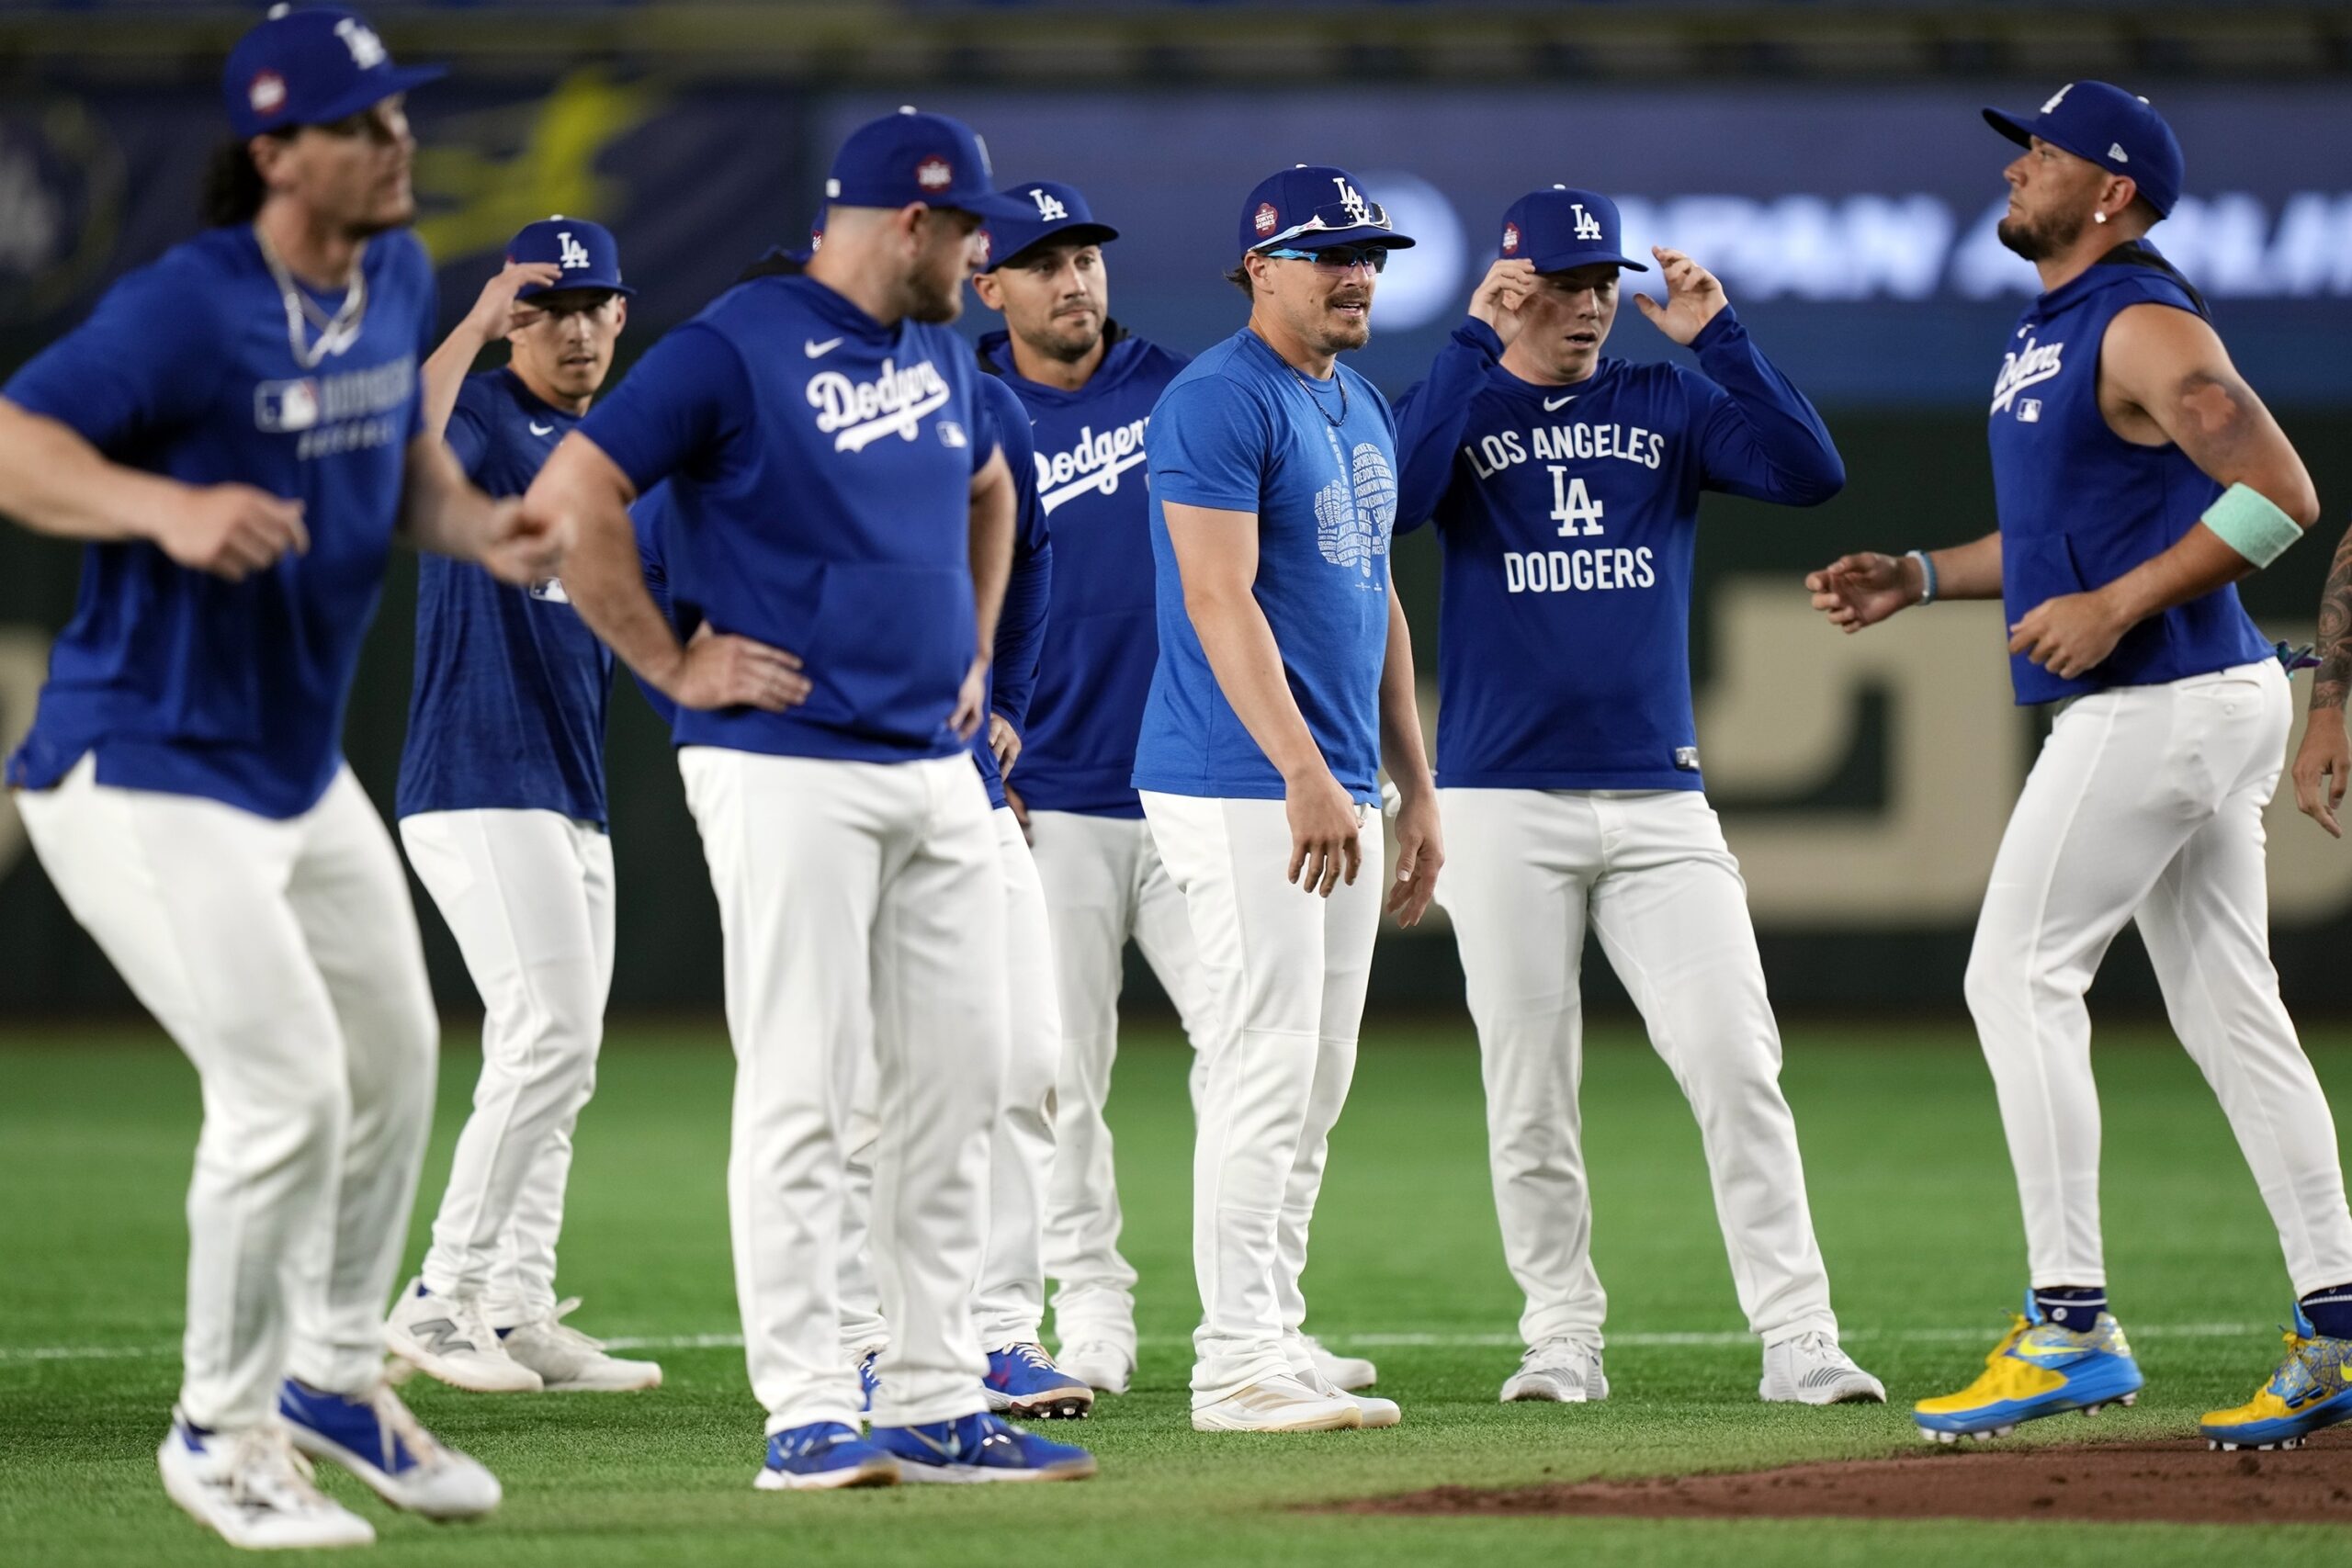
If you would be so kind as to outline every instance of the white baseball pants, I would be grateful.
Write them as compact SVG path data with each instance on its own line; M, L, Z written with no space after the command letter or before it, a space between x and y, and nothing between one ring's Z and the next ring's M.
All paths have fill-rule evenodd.
M2104 1285L2098 1182L2100 1129L2085 996L2109 945L2127 920L2137 919L2177 1033L2217 1094L2276 1224L2297 1294L2352 1280L2352 1230L2331 1111L2280 999L2268 950L2263 810L2277 786L2291 718L2289 681L2273 660L2165 684L2114 689L2082 698L2061 712L2027 781L1996 855L1967 972L1966 994L1995 1081L2022 1203L2033 1287Z
M1589 921L1690 1105L1699 1125L1736 1295L1750 1327L1768 1346L1814 1330L1836 1335L1825 1266L1812 1227L1792 1116L1778 1083L1782 1055L1738 869L1709 803L1696 791L1596 792L1446 788L1438 792L1448 852L1437 895L1453 920L1483 1058L1494 1191L1508 1264L1527 1297L1520 1329L1530 1346L1561 1336L1600 1345L1607 1299L1590 1259L1592 1213L1581 1147L1581 964Z
M1117 1193L1113 1138L1104 1115L1118 1044L1118 1005L1125 943L1134 940L1174 1004L1195 1053L1191 1082L1196 1117L1204 1063L1204 998L1185 900L1163 868L1147 820L1033 810L1034 857L1050 920L1063 1034L1054 1124L1055 1156L1046 1213L1045 1271L1059 1284L1052 1302L1058 1342L1112 1344L1134 1358L1136 1347L1133 1293L1136 1274L1117 1248L1124 1218Z
M1194 1259L1204 1316L1194 1337L1193 1406L1203 1407L1293 1366L1285 1343L1295 1340L1306 1311L1300 1282L1331 1131L1343 1107L1352 1073L1383 893L1383 823L1376 809L1360 812L1361 871L1323 898L1285 880L1292 842L1283 802L1184 796L1146 792L1142 802L1163 864L1184 897L1203 976L1204 1070L1194 1163Z
M1020 825L1009 807L990 812L1003 874L1010 1048L1002 1101L991 1122L988 1210L974 1303L975 1328L984 1349L1039 1340L1043 1311L1042 1231L1045 1196L1055 1156L1053 1104L1062 1039L1044 891ZM874 1141L879 1130L875 1110L876 1077L870 1070L861 1074L847 1140L850 1173L841 1268L843 1347L854 1356L890 1340L867 1256Z
M455 937L485 1009L481 1069L422 1269L424 1284L438 1293L478 1299L494 1327L522 1323L554 1308L556 1258L577 1117L592 1095L614 960L614 878L611 842L601 828L547 810L475 809L415 814L398 824L409 859Z
M844 1218L845 1141L861 1060L873 1055L877 1117L869 1258L890 1335L874 1419L879 1425L931 1424L981 1411L984 1366L970 1314L984 1222L990 1122L1001 1096L1006 1063L1002 873L984 788L966 755L882 765L687 747L679 751L681 775L702 837L722 920L729 1025L738 1062L728 1180L734 1259L750 1376L772 1432L822 1420L856 1424L863 1396L842 1349L839 1262Z
M271 1419L281 1379L290 1374L323 1390L361 1394L381 1376L383 1312L394 1285L430 1120L439 1031L404 874L383 824L347 766L310 812L280 821L200 798L99 785L87 757L55 788L16 795L28 836L65 903L200 1074L204 1116L187 1206L190 1239L181 1407L195 1425L232 1431Z

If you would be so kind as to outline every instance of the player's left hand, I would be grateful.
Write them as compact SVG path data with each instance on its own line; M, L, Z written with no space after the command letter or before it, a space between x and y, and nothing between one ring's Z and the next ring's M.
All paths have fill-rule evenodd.
M1396 820L1396 833L1398 851L1396 875L1385 902L1385 909L1402 927L1417 926L1430 906L1444 858L1440 817L1433 795L1424 793L1401 799Z
M2335 812L2342 806L2352 770L2352 742L2348 742L2343 709L2315 707L2290 769L2299 808L2335 839L2344 836Z
M961 686L957 702L949 720L951 728L961 740L969 741L988 716L988 662L976 657Z
M2117 614L2102 592L2091 592L2056 596L2036 606L2010 628L2009 652L2022 655L2063 679L2073 679L2095 667L2109 656L2131 624Z
M491 518L479 557L480 563L500 580L513 585L527 587L558 575L564 549L556 521L544 513L526 514L519 497L492 502Z
M1725 292L1715 276L1680 251L1653 246L1651 252L1659 264L1668 297L1664 304L1645 294L1634 294L1635 305L1642 314L1675 343L1687 346L1727 303Z
M989 716L989 744L1001 775L1010 775L1023 748L1022 739L1012 724L1000 714L991 712Z

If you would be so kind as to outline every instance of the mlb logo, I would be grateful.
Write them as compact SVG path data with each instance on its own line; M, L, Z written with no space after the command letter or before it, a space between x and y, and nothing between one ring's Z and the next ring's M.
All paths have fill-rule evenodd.
M922 160L916 168L916 179L920 187L927 191L939 191L947 189L953 183L954 178L952 167L944 158L934 155Z
M264 382L256 386L254 410L256 428L265 433L290 433L309 430L320 423L321 404L319 383L312 378L291 380Z
M527 592L532 599L549 603L568 604L571 603L560 578L550 578L531 584Z
M2020 423L2038 423L2041 415L2041 403L2040 400L2025 399L2019 400L2017 410L2017 418Z
M960 424L954 421L941 420L935 426L939 438L944 445L952 448L962 448L968 446L968 440Z
M1698 749L1694 746L1675 747L1673 753L1673 764L1678 771L1700 772L1700 761Z

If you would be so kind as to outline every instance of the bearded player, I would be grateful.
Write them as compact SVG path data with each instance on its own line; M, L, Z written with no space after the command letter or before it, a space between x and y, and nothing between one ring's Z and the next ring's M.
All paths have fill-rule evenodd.
M1820 416L1748 338L1714 276L1682 253L1657 249L1667 299L1636 298L1644 317L1697 356L1701 372L1600 357L1619 308L1620 272L1648 267L1623 252L1617 207L1600 194L1555 186L1523 197L1504 216L1497 261L1430 378L1400 401L1401 528L1433 520L1443 553L1438 791L1450 854L1440 896L1453 922L1484 1062L1494 1191L1509 1264L1526 1294L1523 1359L1500 1398L1577 1403L1607 1397L1601 1354L1605 1296L1589 1256L1592 1219L1579 1138L1582 1010L1577 977L1589 926L1597 934L1697 1116L1736 1290L1763 1351L1762 1399L1813 1404L1884 1400L1883 1386L1840 1350L1790 1109L1779 1087L1781 1050L1737 866L1703 793L1690 701L1688 628L1700 495L1713 490L1789 505L1817 505L1843 488L1844 468Z
M2278 558L2320 514L2309 474L2273 418L2234 369L2197 292L2144 238L2178 199L2185 160L2171 129L2147 102L2106 83L2076 82L2027 117L1984 110L1994 128L2025 149L2004 171L2011 194L1999 238L2037 267L2043 288L2013 333L1993 394L1989 427L1999 531L1952 549L1847 557L1807 578L1815 606L1849 633L1939 598L2002 599L2018 703L2064 703L2014 811L1994 864L1967 973L1966 994L1994 1078L2022 1202L2030 1273L2025 1310L1969 1388L1915 1407L1922 1435L1944 1441L2004 1435L2022 1421L2133 1399L2144 1381L2108 1300L2097 1190L2100 1130L2085 996L2109 945L2128 920L2139 924L2177 1033L2216 1091L2278 1230L2297 1302L2288 1358L2247 1404L2204 1416L2202 1432L2216 1446L2279 1446L2352 1416L2352 1230L2329 1107L2280 999L2269 953L2262 813L2277 786L2291 714L2286 673L2241 606L2233 582Z

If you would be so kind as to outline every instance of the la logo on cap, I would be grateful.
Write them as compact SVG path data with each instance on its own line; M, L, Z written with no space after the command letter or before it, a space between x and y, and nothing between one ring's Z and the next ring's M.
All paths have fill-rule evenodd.
M288 96L287 85L282 76L274 71L263 70L253 78L248 88L248 101L254 113L266 115L273 113L284 104Z
M1503 254L1510 255L1516 254L1521 243L1521 234L1516 225L1507 223L1502 234L1501 250Z
M923 189L929 191L945 190L953 184L954 176L952 167L945 159L933 154L919 164L916 170L917 184Z
M1253 218L1253 225L1257 232L1262 235L1272 234L1279 224L1279 215L1276 209L1271 203L1261 202Z

